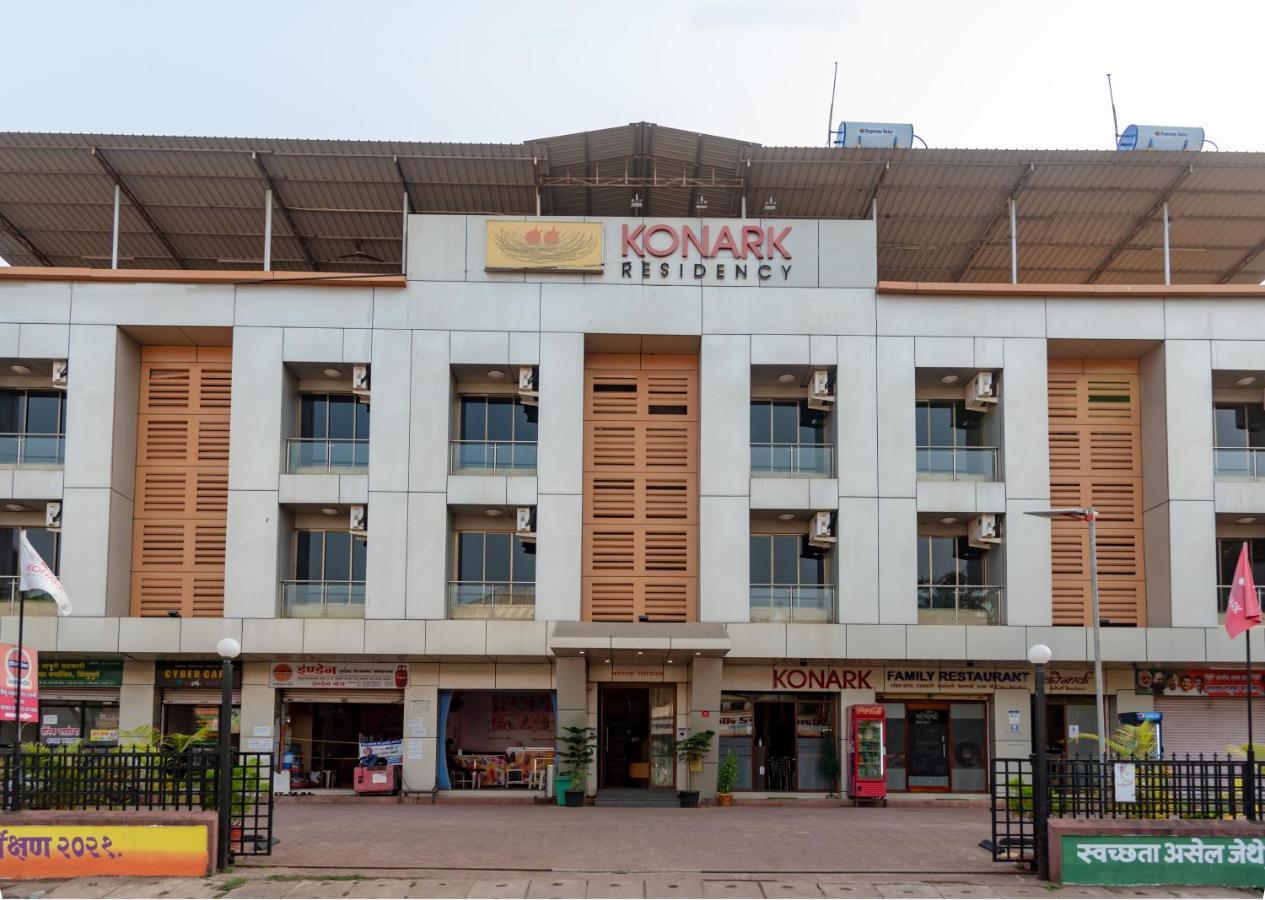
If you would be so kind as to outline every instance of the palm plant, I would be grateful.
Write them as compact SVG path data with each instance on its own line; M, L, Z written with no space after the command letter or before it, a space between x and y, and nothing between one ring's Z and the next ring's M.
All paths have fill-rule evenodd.
M1106 738L1105 743L1115 754L1124 759L1147 759L1155 757L1158 745L1156 732L1151 722L1145 721L1136 725L1120 725L1110 737ZM1081 732L1071 740L1100 740L1099 736L1088 732Z

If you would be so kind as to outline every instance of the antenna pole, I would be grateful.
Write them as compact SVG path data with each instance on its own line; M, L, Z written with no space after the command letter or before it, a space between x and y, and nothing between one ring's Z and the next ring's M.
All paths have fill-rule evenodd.
M1118 145L1120 134L1118 126L1117 112L1114 100L1114 94L1112 85L1111 74L1107 72L1106 76L1108 85L1111 110L1113 122L1113 143Z
M834 116L833 111L835 100L837 85L837 78L838 62L835 60L832 82L832 88L827 135L827 147L832 146L834 133Z

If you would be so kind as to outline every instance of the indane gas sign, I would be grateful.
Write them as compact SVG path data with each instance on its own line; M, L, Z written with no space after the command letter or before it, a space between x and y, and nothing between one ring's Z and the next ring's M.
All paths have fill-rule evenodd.
M711 225L624 223L620 229L621 279L756 282L789 280L792 269L791 237L794 226L767 226L740 223L720 224Z

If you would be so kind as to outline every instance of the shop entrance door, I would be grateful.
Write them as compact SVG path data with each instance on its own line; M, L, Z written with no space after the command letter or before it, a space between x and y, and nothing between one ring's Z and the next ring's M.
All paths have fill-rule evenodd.
M907 775L909 791L949 791L949 785L950 712L948 704L922 704L908 703L907 708Z
M603 685L599 693L599 707L598 786L607 789L626 789L673 788L675 781L672 726L674 719L672 686L641 686Z
M760 701L755 704L753 761L754 765L754 789L768 791L797 791L798 777L797 772L796 719L794 702L774 702Z

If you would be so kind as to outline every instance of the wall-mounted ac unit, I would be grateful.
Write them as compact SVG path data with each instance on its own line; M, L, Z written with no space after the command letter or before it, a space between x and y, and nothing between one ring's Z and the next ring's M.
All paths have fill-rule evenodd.
M813 371L809 385L809 390L807 402L810 409L829 410L835 399L834 393L835 381L834 377L830 370L820 369Z
M370 394L370 366L367 364L356 364L352 366L352 389L353 393L362 399L368 401Z
M985 550L1002 543L996 515L992 514L981 514L970 521L968 525L968 542L970 547Z
M518 395L523 405L538 405L539 393L538 380L539 382L538 368L534 366L524 366L518 368Z
M516 534L523 542L534 543L536 539L536 507L518 507L516 515Z
M52 532L60 532L62 528L62 503L59 501L50 501L45 504L45 529Z
M351 505L349 515L349 530L354 534L367 534L367 506L363 505Z
M68 360L53 360L51 367L51 384L53 388L64 390L68 387Z
M993 408L998 402L993 372L980 372L973 376L964 389L964 398L967 409L978 411L987 411Z
M828 548L836 544L835 527L835 513L828 511L820 511L815 513L811 522L809 536L809 545L815 547Z

